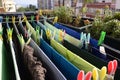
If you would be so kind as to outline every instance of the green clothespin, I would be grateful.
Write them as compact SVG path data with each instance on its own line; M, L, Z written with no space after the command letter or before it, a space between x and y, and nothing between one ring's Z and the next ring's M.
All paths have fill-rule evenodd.
M8 22L9 21L9 17L7 15L6 17L6 22Z
M40 42L40 29L38 25L36 28L36 42L39 46Z
M2 36L3 32L3 28L1 28L0 31L0 39L3 40Z
M18 38L21 46L22 51L23 53L23 50L25 42L22 35L17 35Z
M106 32L102 31L101 34L100 38L98 42L98 46L100 46L104 41L106 34Z
M36 17L32 16L31 17L31 22L35 20L33 19Z

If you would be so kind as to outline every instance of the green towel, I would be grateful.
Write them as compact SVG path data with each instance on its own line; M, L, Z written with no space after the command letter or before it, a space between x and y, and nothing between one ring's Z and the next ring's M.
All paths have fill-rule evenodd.
M65 34L65 35L64 39L76 46L81 48L82 46L81 41L73 37L68 34ZM46 28L50 29L52 31L56 31L56 35L59 35L60 30L56 28L52 25L45 21L45 24ZM56 37L56 36L55 35L55 37ZM55 38L55 40L56 40L56 39Z
M83 59L72 52L66 48L62 46L62 45L55 41L56 40L54 40L52 38L50 42L52 47L56 50L68 60L78 68L81 70L84 70L85 72L92 71L92 69L96 66L94 66ZM98 67L97 69L99 70Z

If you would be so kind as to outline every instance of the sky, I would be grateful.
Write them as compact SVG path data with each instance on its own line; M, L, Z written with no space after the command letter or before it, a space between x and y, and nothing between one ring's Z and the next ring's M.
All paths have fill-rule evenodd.
M37 0L13 0L15 1L17 5L25 6L29 6L27 5L32 4L37 6Z

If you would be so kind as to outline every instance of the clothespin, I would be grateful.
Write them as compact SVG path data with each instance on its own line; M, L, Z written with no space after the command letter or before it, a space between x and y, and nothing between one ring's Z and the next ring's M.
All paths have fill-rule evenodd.
M47 29L46 31L46 35L49 40L51 37L51 30Z
M40 44L39 40L40 42L40 31L39 33L40 29L39 27L36 27L36 43L39 44Z
M21 51L23 52L25 42L22 35L17 35L18 38L21 46Z
M98 73L97 68L93 68L92 73L93 76L93 80L99 80L99 76Z
M61 43L63 40L63 31L59 30L59 35L58 39Z
M34 16L31 16L31 22L34 21Z
M88 46L90 42L90 33L88 33L88 34L85 41L85 49L88 49Z
M2 22L3 21L3 17L1 15L0 17L0 22Z
M24 14L22 22L25 21L26 23L27 19L27 18Z
M15 16L12 16L12 23L15 24Z
M42 10L39 10L39 15L42 16Z
M39 21L39 17L41 16L37 15L36 16L36 21Z
M55 29L52 36L52 40L53 38L54 40L56 33Z
M44 38L42 37L43 35L43 30L41 28L41 38Z
M6 17L6 22L8 22L9 21L9 17L7 15Z
M0 31L0 39L3 40L2 33L3 35L3 28L1 28Z
M83 47L84 39L83 32L81 32L80 41L83 43L81 43Z
M58 19L57 15L54 19L53 24L57 23Z
M8 29L7 30L8 41L12 40L12 36L13 28L11 30L10 28Z
M98 42L98 46L100 46L104 41L106 34L107 33L103 31L102 30L101 35Z
M106 66L104 66L101 68L100 75L99 79L100 78L99 80L104 80L107 73L107 69Z

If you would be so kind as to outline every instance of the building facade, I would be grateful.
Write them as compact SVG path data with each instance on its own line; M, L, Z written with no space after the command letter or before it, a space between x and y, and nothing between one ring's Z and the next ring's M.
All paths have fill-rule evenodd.
M39 9L44 9L42 10L47 9L53 9L54 5L54 0L37 0L38 8Z
M2 0L2 6L5 10L5 12L16 12L16 5L14 1L15 0Z

